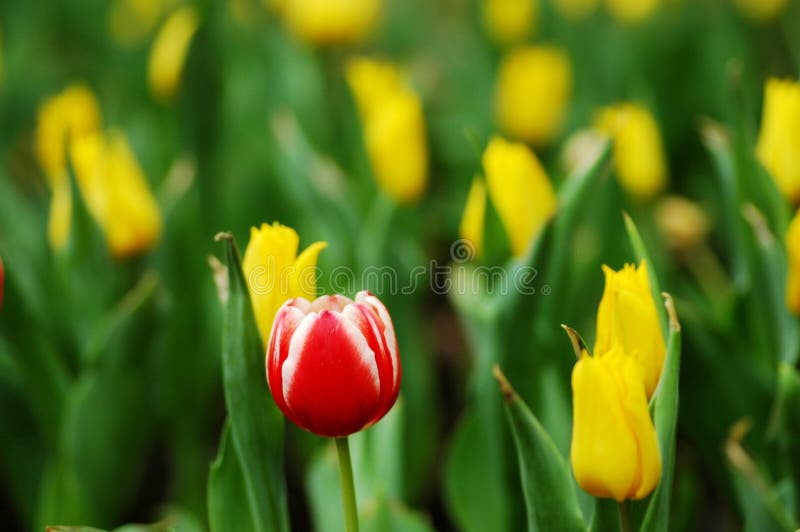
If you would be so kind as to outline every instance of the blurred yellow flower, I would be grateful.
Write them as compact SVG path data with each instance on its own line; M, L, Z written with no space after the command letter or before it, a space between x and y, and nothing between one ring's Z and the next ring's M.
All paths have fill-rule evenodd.
M499 137L495 137L489 142L482 159L490 197L506 230L513 255L517 257L524 255L535 238L557 210L557 198L547 175L534 153L523 143L510 143Z
M103 232L110 250L115 257L124 258L140 253L152 247L160 237L162 229L162 219L158 204L150 189L146 178L133 153L122 131L112 130L106 138L100 131L79 139L71 145L70 153L78 185L88 210Z
M595 122L598 129L612 137L614 144L614 166L622 187L633 197L643 200L654 196L664 188L667 178L667 170L660 133L656 121L647 109L637 104L624 103L604 108L598 113Z
M708 233L710 227L710 223L706 214L699 205L683 197L677 196L667 196L662 199L657 206L655 212L656 223L661 233L665 238L672 249L683 252L690 251L703 241Z
M607 7L611 13L619 22L627 24L635 24L640 22L649 17L661 4L661 0L606 0Z
M795 204L800 202L800 83L794 81L772 78L766 81L761 126L756 149L757 156L762 165L768 170L783 195Z
M556 0L555 5L560 14L566 18L573 21L583 19L590 15L596 8L598 0Z
M623 352L616 344L608 351L596 350L593 358L585 350L573 369L572 376L573 404L573 427L570 457L576 480L583 490L596 497L613 498L618 501L644 498L655 488L661 477L661 461L655 429L649 413L640 367L632 357Z
M733 0L738 10L755 22L765 22L772 19L781 13L785 8L787 4L787 0Z
M494 104L496 117L501 129L511 136L539 145L550 143L560 131L564 120L572 89L572 72L569 58L564 50L550 46L523 46L513 50L506 55L500 66L495 94Z
M148 65L148 81L150 90L154 97L161 101L167 101L173 97L177 91L184 66L191 42L199 24L199 17L195 9L190 6L184 6L175 10L167 19L161 28L153 43L150 53Z
M373 31L378 22L383 0L283 0L276 3L276 7L283 13L284 20L292 32L303 40L316 44L346 44L362 42Z
M786 303L791 312L800 316L800 210L798 210L790 224L786 236L786 241L788 260L788 276L786 290Z
M421 196L427 184L428 168L428 153L424 118L421 100L404 82L394 65L363 58L350 60L347 66L346 77L353 94L360 115L367 154L377 183L389 195L397 201L403 203L413 202Z
M539 0L483 0L482 5L483 19L490 35L495 41L501 44L510 44L521 41L532 34L538 21L539 11Z
M467 198L459 229L459 237L471 243L475 256L480 256L483 249L483 243L486 203L486 187L483 181L480 177L475 177L471 185Z
M66 155L69 145L79 139L99 129L101 120L99 106L92 91L82 84L74 84L67 87L60 93L44 102L39 108L35 141L37 159L44 172L51 190L51 201L48 224L48 238L51 248L59 250L65 247L69 239L72 209L71 198L71 187L67 170L67 162Z
M141 43L153 30L164 11L172 2L171 0L113 0L108 10L108 22L109 32L114 40L121 45L130 46Z
M324 242L317 242L310 245L298 257L299 236L295 230L276 222L271 225L263 223L260 228L252 227L250 239L244 254L242 266L249 290L257 324L264 346L268 342L276 313L283 303L291 298L304 297L313 301L316 297L316 264L320 251L328 245Z
M604 265L605 287L597 313L597 331L595 351L599 353L608 351L617 344L625 354L635 359L640 366L647 398L651 397L658 383L663 367L666 351L656 307L651 292L647 266L644 260L638 268L632 264L627 264L617 272Z

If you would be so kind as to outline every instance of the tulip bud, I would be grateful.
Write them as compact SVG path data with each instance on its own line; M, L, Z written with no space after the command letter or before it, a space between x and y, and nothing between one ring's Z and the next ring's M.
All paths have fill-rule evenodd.
M557 198L544 169L533 152L525 144L508 142L496 136L490 142L483 155L483 165L487 180L489 195L507 232L513 255L518 257L524 255L532 242L557 209Z
M656 223L660 231L665 238L668 244L673 250L681 252L688 252L692 250L703 241L709 232L710 224L707 216L700 206L684 197L676 196L667 196L658 203L655 213Z
M427 183L428 165L428 154L423 110L419 97L404 81L394 65L379 62L364 58L359 58L348 62L346 77L354 96L361 120L366 150L377 183L385 192L397 201L403 203L414 202L424 191ZM402 157L397 156L398 150L402 152Z
M484 22L492 38L500 44L510 44L522 41L532 33L539 17L539 0L483 0L482 7Z
M376 297L365 290L357 294L355 302L341 295L323 296L311 302L301 297L286 302L277 313L267 349L266 370L269 387L276 404L287 417L301 428L322 436L343 437L368 427L380 420L394 404L399 393L401 370L393 324L386 308Z
M648 495L658 483L661 473L661 461L655 429L649 413L640 367L634 359L616 345L606 352L597 351L593 358L584 350L573 370L572 377L573 401L573 429L570 456L576 480L583 490L596 497L613 498L620 502L626 499L640 499Z
M113 0L110 5L108 13L108 29L111 36L117 43L127 46L133 46L139 44L151 33L169 2L162 0Z
M244 254L242 266L244 276L247 281L256 320L262 340L266 344L269 338L275 316L278 310L288 299L301 297L312 298L316 296L316 281L315 268L320 251L328 245L324 242L317 242L309 246L298 257L299 236L294 229L276 223L272 224L262 224L260 228L252 227L250 239Z
M774 18L784 10L787 4L787 0L735 0L734 2L739 11L753 21L759 23L766 22Z
M148 80L150 91L157 100L168 101L175 95L179 86L181 76L191 42L199 24L199 17L195 9L190 6L183 6L174 11L166 20L153 43L150 53L148 65Z
M292 32L305 41L316 44L353 44L363 41L374 29L378 21L383 0L283 0L275 6L283 13L284 21Z
M626 24L635 24L640 22L647 18L659 7L661 0L606 0L607 7L613 16L620 22Z
M484 225L485 221L486 199L486 186L480 177L475 177L469 191L461 221L459 231L459 237L471 243L472 250L476 256L480 256L483 248Z
M515 49L506 55L501 64L498 76L494 102L496 118L501 129L511 136L539 145L549 144L560 131L565 117L572 90L572 72L569 57L564 50L551 46L523 46Z
M786 198L796 204L800 202L800 83L792 81L773 78L766 81L761 126L756 149L757 156L762 165L768 170L779 189Z
M647 397L651 397L658 383L663 367L666 351L655 303L652 296L646 263L643 261L638 268L632 264L627 264L618 272L604 265L605 287L597 313L597 333L595 345L595 351L600 353L608 351L615 345L619 346L622 352L631 357L639 364Z
M786 288L786 304L790 311L797 315L800 315L800 210L798 210L791 222L787 231L786 238L788 265L787 264L788 276Z
M661 137L656 121L647 109L637 104L625 103L601 109L596 119L597 128L612 137L614 144L613 152L614 166L621 185L633 197L644 200L653 197L665 186L667 178L667 168L664 156Z

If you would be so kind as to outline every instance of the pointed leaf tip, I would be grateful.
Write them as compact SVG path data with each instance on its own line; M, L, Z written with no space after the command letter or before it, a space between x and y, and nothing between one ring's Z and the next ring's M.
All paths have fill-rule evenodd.
M495 364L493 367L493 374L496 380L498 381L503 398L505 402L510 404L515 399L516 393L501 370L500 371L499 365Z

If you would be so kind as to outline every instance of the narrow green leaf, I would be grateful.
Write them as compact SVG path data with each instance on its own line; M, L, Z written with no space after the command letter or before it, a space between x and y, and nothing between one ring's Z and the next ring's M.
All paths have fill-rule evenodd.
M225 244L229 281L229 296L225 305L223 333L223 382L232 443L240 462L247 504L256 532L289 531L289 526L283 469L283 418L270 396L264 375L264 352L256 326L248 289L243 275L239 254L231 234L221 234L216 238Z
M657 434L662 461L662 477L651 498L641 527L643 531L667 532L669 523L670 511L670 499L674 474L676 431L679 401L679 380L681 349L681 330L672 299L668 294L664 294L666 308L669 315L670 330L666 357L661 377L654 398L654 422Z
M257 525L253 520L253 515L248 507L248 503L242 467L231 441L230 421L226 420L220 441L220 445L217 456L212 464L208 482L208 507L209 527L212 532L218 531L222 532L236 529L249 530L256 530Z
M654 301L658 301L661 296L661 288L655 270L655 266L650 257L646 247L636 226L632 219L627 213L623 213L626 230L635 255L638 262L646 261L649 276L651 292ZM667 339L669 330L666 310L663 306L656 305L663 335Z
M526 405L512 388L497 366L493 373L499 382L518 455L521 480L526 505L528 520L528 530L532 532L556 530L563 531L587 531L575 491L571 474L567 465L550 436Z

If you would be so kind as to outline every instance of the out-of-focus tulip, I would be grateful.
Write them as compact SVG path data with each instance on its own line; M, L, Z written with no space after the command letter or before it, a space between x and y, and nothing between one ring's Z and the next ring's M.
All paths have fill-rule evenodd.
M596 8L598 0L556 0L555 5L560 14L566 18L574 21L583 19L590 15Z
M733 0L740 12L752 20L760 23L768 21L774 18L778 15L783 12L787 4L787 0Z
M610 351L595 351L593 358L584 350L572 373L573 407L573 428L570 456L576 480L583 490L596 497L611 498L621 501L628 499L640 499L648 495L660 481L661 461L655 429L649 413L640 367L634 358L623 352L616 344Z
M625 354L635 359L640 366L647 398L651 397L658 383L663 367L666 351L655 303L652 296L646 263L643 261L638 268L632 264L627 264L617 272L604 265L605 287L597 313L597 333L595 347L597 353L609 351L617 344Z
M124 134L118 130L112 130L107 137L100 133L93 133L72 143L70 153L80 191L89 211L102 230L110 250L115 257L123 258L138 254L152 247L160 237L162 229L162 218L157 202L150 189L147 179L137 161Z
M475 256L480 256L483 248L483 242L487 193L485 184L480 177L475 177L472 183L467 198L459 229L459 236L470 243Z
M522 41L533 32L538 21L539 11L539 0L483 0L482 5L483 19L491 37L500 44L511 44Z
M383 0L283 0L274 6L282 11L285 22L292 32L304 41L316 44L351 44L363 41L371 34L378 22Z
M355 302L341 295L323 296L311 302L304 298L290 299L278 312L268 345L266 360L267 379L273 398L283 413L301 428L322 436L343 437L368 427L380 420L395 403L400 389L401 368L392 320L385 306L369 292L363 291L357 294Z
M660 133L656 121L647 109L637 104L628 103L603 108L596 116L596 127L613 138L614 146L614 166L622 187L633 197L643 200L654 196L664 188L667 178L667 168Z
M626 24L635 24L640 22L649 17L661 4L661 0L606 0L607 7L612 15L620 22Z
M606 136L591 128L586 128L570 134L563 146L560 159L563 170L568 175L575 173L581 173L587 170L594 164L601 153L607 141Z
M71 190L67 168L67 151L72 143L98 130L101 124L101 118L99 106L94 95L89 88L81 84L73 84L48 100L39 107L35 142L37 158L47 178L51 191L51 203L48 224L48 239L52 248L57 250L63 249L68 240L70 232L72 207Z
M287 300L300 297L311 298L316 297L316 264L320 251L328 245L324 242L317 242L309 246L298 257L299 237L295 230L275 222L271 225L263 223L260 228L252 227L250 239L243 258L243 273L247 281L256 320L262 340L266 344L269 338L275 316L278 310Z
M800 315L800 210L798 210L790 224L786 236L786 241L788 260L788 276L786 290L786 302L789 309L795 314Z
M496 118L501 129L509 135L542 146L552 141L560 131L565 117L572 90L572 72L569 58L565 50L552 46L523 46L510 51L502 61L499 71L494 103Z
M695 203L685 198L678 196L669 196L662 199L656 208L655 215L657 226L671 248L677 251L686 252L691 250L703 241L708 233L710 224L705 212Z
M182 73L191 42L199 24L199 17L195 9L190 6L183 6L174 11L167 19L161 28L151 48L148 65L148 80L150 91L157 100L168 101L174 96L178 89Z
M523 255L544 226L557 210L557 198L546 173L534 153L523 143L510 143L496 136L490 142L483 154L483 164L490 197L506 230L513 255L518 257Z
M423 193L427 184L428 168L428 154L423 110L420 99L405 83L394 65L363 58L350 60L347 66L346 78L354 96L361 120L366 149L376 181L385 192L397 201L403 203L413 202Z
M141 43L152 32L171 0L113 0L108 10L108 26L110 35L120 45L131 46Z
M800 83L794 81L771 78L766 82L761 126L756 149L758 159L769 172L783 195L795 204L800 203Z

